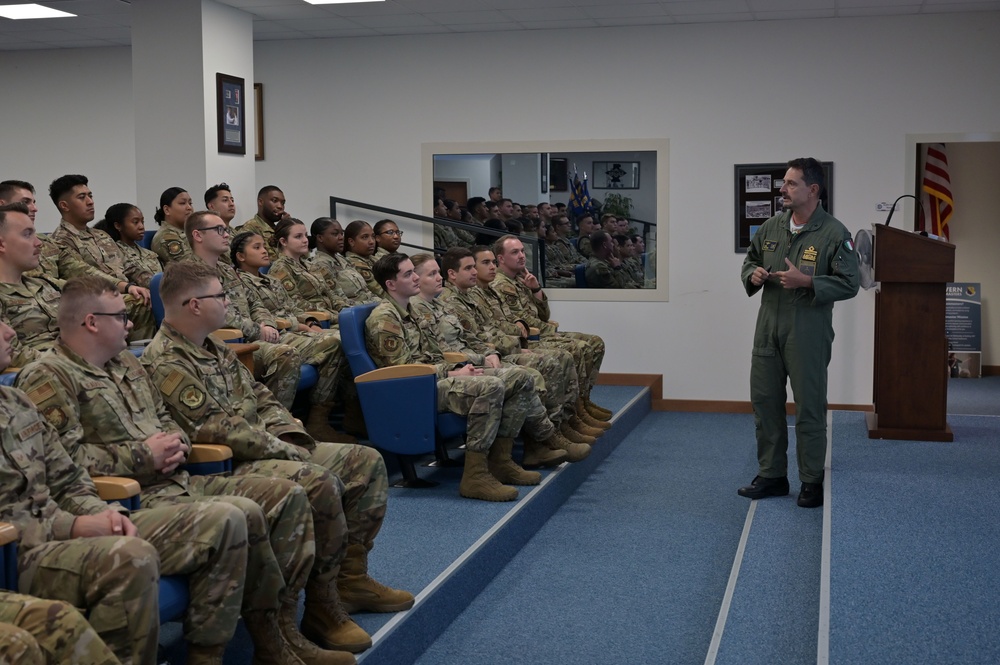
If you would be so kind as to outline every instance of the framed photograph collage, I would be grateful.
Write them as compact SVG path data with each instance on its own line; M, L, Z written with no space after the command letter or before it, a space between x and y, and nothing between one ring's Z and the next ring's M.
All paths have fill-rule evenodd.
M784 175L787 170L787 163L735 164L735 252L745 253L754 234L762 223L782 210L782 197L780 191L784 183ZM826 211L832 214L833 162L821 162L824 170L826 185L820 197L821 203Z

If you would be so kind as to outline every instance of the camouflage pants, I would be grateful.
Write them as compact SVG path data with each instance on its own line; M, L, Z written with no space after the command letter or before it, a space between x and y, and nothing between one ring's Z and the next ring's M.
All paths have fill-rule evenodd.
M300 364L314 365L317 369L318 381L311 394L311 404L323 404L332 401L345 359L341 346L339 331L328 330L323 332L284 332L281 337L282 343L293 347L299 354Z
M504 356L504 361L525 367L531 367L538 371L545 380L546 390L542 398L549 418L553 423L558 424L569 418L575 413L576 401L580 394L580 390L577 370L572 355L567 351L560 349L546 349L538 348L533 350Z
M530 342L529 348L556 349L561 349L570 353L576 363L581 395L588 396L591 390L596 383L605 351L604 342L599 336L584 333L568 332L556 332L543 335L539 341Z
M157 330L157 326L150 306L146 305L140 300L130 295L126 295L124 299L129 318L133 324L133 328L130 332L128 338L130 342L135 340L150 339L154 336Z
M539 392L536 388L536 381L541 381L541 376L537 370L527 367L508 365L497 369L485 368L484 375L498 377L504 382L504 401L501 418L496 436L515 438L523 427L528 434L539 439L547 439L554 429L539 396Z
M438 410L451 412L467 418L466 445L468 451L487 453L497 435L504 406L505 383L498 377L485 375L476 377L451 377L437 380L437 389Z
M0 662L13 665L38 665L45 662L54 665L118 665L119 661L82 615L69 604L59 601L46 600L7 592L0 593Z
M370 550L385 515L387 495L387 474L381 457L374 449L358 445L318 442L308 463L283 460L259 460L240 463L235 471L238 476L249 474L284 478L300 484L305 491L312 509L316 555L309 581L310 588L334 589L338 572L349 543L362 543Z
M150 508L201 501L222 501L234 505L243 512L247 523L248 542L247 579L254 582L243 591L242 611L278 609L283 598L296 598L303 588L314 563L315 551L312 516L306 492L297 483L279 478L258 476L189 476L186 494L147 492L143 494L143 504ZM178 487L172 484L165 487L169 489Z
M87 610L90 624L124 665L155 663L159 630L158 599L158 554L153 544L139 538L119 537L96 537L52 542L19 552L19 592L36 596L62 600L82 610Z
M287 409L291 409L296 393L301 371L301 362L297 351L287 344L274 344L258 341L259 349L253 353L254 367L254 378L264 384L274 395L277 400Z

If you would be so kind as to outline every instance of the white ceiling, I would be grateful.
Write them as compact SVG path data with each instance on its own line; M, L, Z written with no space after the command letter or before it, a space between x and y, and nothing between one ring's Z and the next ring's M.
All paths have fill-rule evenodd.
M575 29L614 26L752 21L990 11L1000 11L1000 0L549 0L389 0L382 2L313 6L301 0L217 0L222 3L254 14L254 40L275 40L515 30ZM128 0L35 0L40 4L78 15L73 18L22 20L0 19L0 50L15 50L94 47L130 44L130 5ZM0 0L0 4L22 4L31 0Z

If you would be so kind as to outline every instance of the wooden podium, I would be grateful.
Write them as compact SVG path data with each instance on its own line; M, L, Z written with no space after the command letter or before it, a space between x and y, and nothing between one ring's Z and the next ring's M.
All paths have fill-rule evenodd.
M879 224L875 229L874 262L875 280L880 283L875 305L874 412L867 415L869 438L932 441L953 441L953 434L946 420L948 379L947 344L945 329L946 283L954 281L955 245Z

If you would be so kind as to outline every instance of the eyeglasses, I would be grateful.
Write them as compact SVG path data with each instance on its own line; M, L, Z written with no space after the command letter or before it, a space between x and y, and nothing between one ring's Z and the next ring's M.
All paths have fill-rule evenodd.
M392 237L402 237L404 231L394 230L388 230L379 233L379 235L386 235Z
M127 326L129 319L127 310L121 310L123 311L110 313L104 312L93 312L89 314L97 316L107 316L116 318L120 320L123 326ZM86 321L81 323L81 327L86 325Z
M208 299L218 299L221 303L228 299L228 295L224 291L219 293L200 296L195 296L187 299L180 304L183 306L185 306L193 300Z
M224 236L230 234L230 229L225 225L217 225L215 226L207 227L203 227L195 229L195 230L204 232L213 230L217 232L219 236Z

